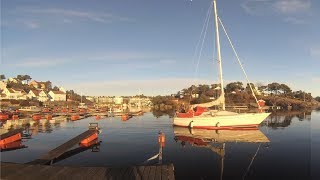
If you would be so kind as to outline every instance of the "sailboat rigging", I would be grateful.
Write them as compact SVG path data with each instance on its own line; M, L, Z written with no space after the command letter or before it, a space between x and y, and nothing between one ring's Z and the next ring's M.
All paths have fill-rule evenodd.
M217 52L217 58L219 65L220 90L221 90L220 96L215 100L211 102L199 104L194 104L191 106L192 108L196 107L197 109L195 113L191 108L188 113L177 113L177 115L173 120L173 124L177 126L206 129L223 129L246 128L255 128L266 118L271 114L269 113L238 113L230 112L225 110L225 97L223 75L222 62L220 49L219 26L219 20L223 28L223 29L227 36L232 48L245 75L248 82L247 76L236 53L229 37L222 23L220 18L218 17L216 0L213 0L213 8L214 12L216 44ZM205 112L205 109L209 107L216 106L220 106L220 110L213 110ZM250 83L248 83L251 89L252 90ZM256 102L257 100L253 92Z

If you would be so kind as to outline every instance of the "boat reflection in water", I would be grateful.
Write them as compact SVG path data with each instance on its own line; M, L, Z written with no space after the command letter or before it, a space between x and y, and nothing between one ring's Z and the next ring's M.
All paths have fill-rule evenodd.
M201 148L205 148L209 149L220 156L221 160L220 171L220 180L223 177L224 161L226 150L226 143L257 143L259 144L258 148L256 152L252 158L247 170L243 176L245 178L250 169L251 166L259 150L262 143L270 143L269 139L257 128L244 130L243 129L235 130L216 130L194 129L174 126L174 133L176 142L180 142L183 147L187 143L193 146Z

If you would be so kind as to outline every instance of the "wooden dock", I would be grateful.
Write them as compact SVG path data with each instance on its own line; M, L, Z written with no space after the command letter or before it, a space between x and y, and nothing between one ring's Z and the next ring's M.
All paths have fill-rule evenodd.
M9 163L5 162L1 162L1 179L11 180L27 180L46 179L50 180L67 179L83 180L87 179L94 180L106 179L113 180L123 179L142 180L175 180L174 169L173 164L165 165L143 166L121 167L78 167L56 166L41 165L23 164Z
M57 158L69 150L74 146L78 144L84 139L90 136L95 133L96 133L96 130L92 129L90 129L73 138L65 143L50 151L49 152L38 159L35 160L28 163L26 164L41 164L45 165L46 164L50 164L53 160Z

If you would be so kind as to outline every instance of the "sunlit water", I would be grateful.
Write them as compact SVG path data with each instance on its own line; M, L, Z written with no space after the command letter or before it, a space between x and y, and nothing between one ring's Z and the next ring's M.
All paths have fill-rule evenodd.
M254 131L250 137L245 136L240 140L236 138L244 132L236 132L235 136L228 137L228 133L216 131L208 132L216 137L225 138L227 142L222 142L217 139L218 142L212 142L204 137L205 132L191 132L187 129L179 129L172 127L172 119L168 116L154 117L151 112L139 117L135 117L123 122L120 117L113 117L97 120L93 117L77 121L60 121L50 123L45 121L31 125L32 139L24 139L23 143L27 148L10 151L1 152L1 161L10 162L25 163L36 159L50 150L83 132L87 130L89 122L98 122L102 131L99 135L100 145L99 152L94 152L90 149L74 155L58 162L53 165L84 166L121 166L151 164L158 163L158 158L147 162L145 161L159 152L158 138L158 131L165 132L166 138L162 163L174 163L176 179L312 179L319 179L320 151L320 111L314 111L310 113L301 113L272 115L261 126L258 131ZM224 156L217 153L225 143ZM255 139L256 135L265 139L261 142ZM266 138L268 142L264 142Z

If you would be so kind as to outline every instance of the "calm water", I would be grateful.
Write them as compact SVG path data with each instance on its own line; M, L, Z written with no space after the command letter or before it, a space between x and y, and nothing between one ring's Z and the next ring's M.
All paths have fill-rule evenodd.
M107 118L97 121L93 117L74 122L65 120L53 122L42 121L31 125L32 139L24 139L23 144L28 146L27 148L10 151L1 152L1 161L10 162L25 163L33 160L55 147L88 129L88 122L98 122L102 132L99 136L100 144L99 152L94 152L90 149L74 155L58 162L54 165L83 166L113 166L149 164L157 163L158 159L144 162L159 152L158 138L158 131L163 131L166 136L165 146L163 150L163 163L173 163L175 167L175 173L176 179L320 179L319 173L320 161L320 111L314 111L310 113L284 113L272 114L258 130L248 131L190 131L184 128L173 128L172 119L167 116L154 117L152 113L147 113L143 116L131 118L127 121L123 121L118 117ZM214 137L217 142L212 142Z

